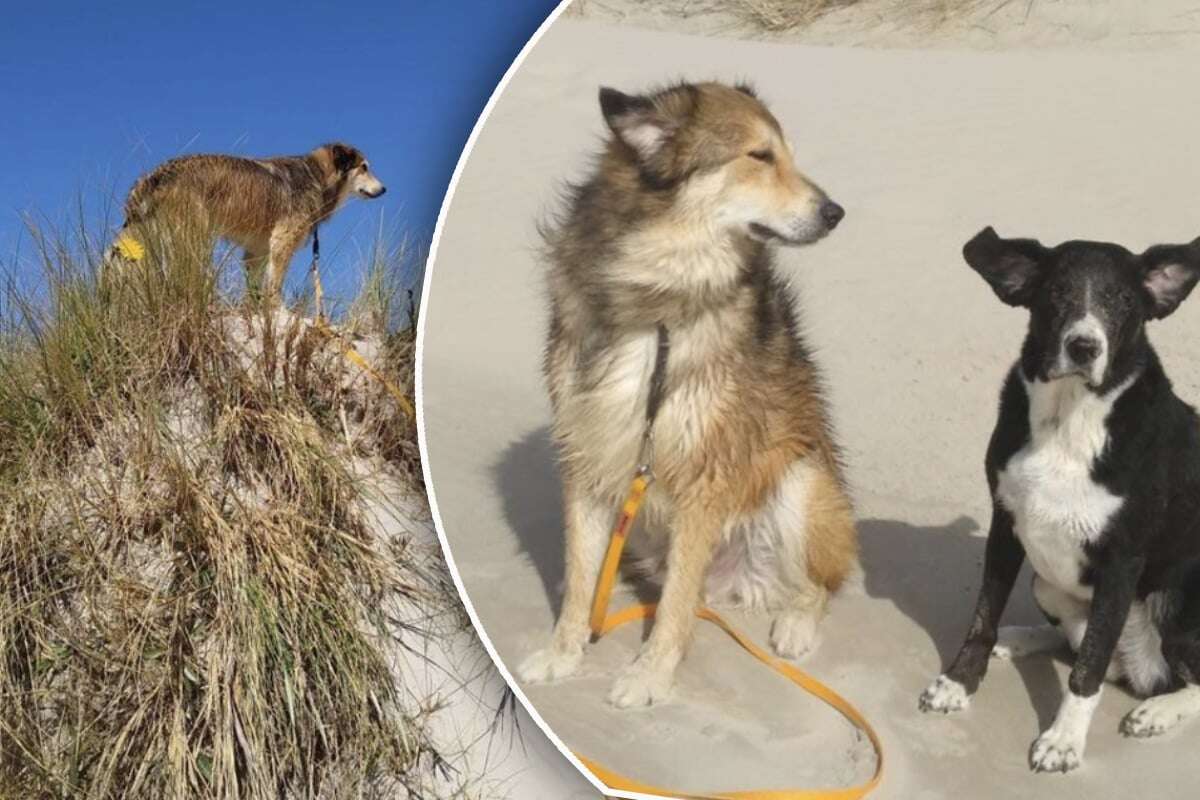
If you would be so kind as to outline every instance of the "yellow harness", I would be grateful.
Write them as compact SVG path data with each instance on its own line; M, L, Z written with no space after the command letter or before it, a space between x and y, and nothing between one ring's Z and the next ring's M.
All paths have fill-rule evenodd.
M752 656L839 712L867 736L876 754L876 768L871 778L863 784L847 788L810 790L800 789L771 790L767 789L691 794L665 789L633 780L577 753L576 757L608 788L663 797L691 800L859 800L876 788L881 781L884 761L882 746L877 734L864 716L839 694L792 664L771 655L732 626L713 610L702 606L696 610L697 616L718 626ZM659 326L659 347L647 405L647 420L640 461L623 504L618 514L597 582L590 614L590 628L596 639L629 622L654 617L657 604L641 604L629 606L610 615L608 610L621 556L626 540L654 478L651 465L652 427L661 399L665 377L666 356L669 346L665 327Z

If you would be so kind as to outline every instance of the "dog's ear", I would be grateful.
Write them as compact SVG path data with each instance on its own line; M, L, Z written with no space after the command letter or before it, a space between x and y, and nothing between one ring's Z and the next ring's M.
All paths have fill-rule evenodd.
M1153 318L1160 319L1171 314L1190 293L1200 278L1200 237L1189 244L1183 245L1159 245L1149 248L1140 258L1143 268L1143 286L1152 303L1151 314Z
M679 127L679 121L662 109L649 97L629 95L608 87L600 87L599 98L602 113L609 127L618 139L634 151L643 163L653 160L661 151Z
M972 238L963 248L963 257L968 264L986 280L1000 300L1011 306L1028 306L1041 279L1045 260L1049 250L1034 239L1003 239L989 226Z
M340 173L348 172L354 169L361 161L361 157L356 149L339 142L329 145L330 154L332 159L335 170Z

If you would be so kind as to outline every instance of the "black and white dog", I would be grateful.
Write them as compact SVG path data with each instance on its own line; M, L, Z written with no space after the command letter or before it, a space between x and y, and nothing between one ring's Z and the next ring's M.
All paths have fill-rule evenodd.
M1157 245L1138 256L1115 244L1073 241L1050 249L1031 239L1002 239L989 227L964 246L964 258L1006 304L1030 309L1030 324L1023 348L1001 391L999 417L985 457L993 511L978 605L965 642L950 667L920 696L921 710L947 712L963 709L981 681L999 637L998 656L1045 649L1047 637L996 627L1025 556L1035 571L1033 590L1037 604L1076 653L1066 696L1051 727L1034 740L1029 758L1034 771L1068 771L1081 765L1089 725L1105 678L1123 681L1144 700L1122 723L1123 734L1142 737L1159 734L1200 711L1200 417L1175 395L1146 333L1145 322L1171 314L1200 278L1200 238L1188 245ZM1014 648L1006 649L1002 641L1020 632Z

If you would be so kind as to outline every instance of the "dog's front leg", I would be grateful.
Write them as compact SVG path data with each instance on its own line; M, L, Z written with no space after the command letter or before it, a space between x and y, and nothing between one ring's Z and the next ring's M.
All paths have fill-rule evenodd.
M1032 770L1040 772L1053 771L1066 772L1076 768L1082 763L1088 729L1101 695L1102 685L1114 651L1125 625L1135 594L1136 586L1145 562L1144 558L1108 553L1096 569L1093 596L1086 630L1068 681L1069 692L1062 702L1052 725L1035 740L1030 750L1030 763Z
M582 658L583 650L590 636L589 622L590 606L607 544L614 513L612 505L578 485L578 480L568 479L564 494L566 547L565 560L564 599L550 645L532 654L519 666L518 673L523 681L544 682L569 676L575 672Z
M609 694L609 702L620 708L648 706L667 698L672 684L675 670L689 643L696 619L695 614L701 600L704 580L722 525L722 517L700 504L681 503L671 530L665 581L652 632L635 661L622 671Z
M982 583L972 624L963 645L949 668L926 688L918 700L921 711L948 713L963 709L968 705L969 697L978 687L986 673L991 652L997 640L999 621L1025 557L1025 550L1014 533L1012 514L994 502L992 520L986 547Z

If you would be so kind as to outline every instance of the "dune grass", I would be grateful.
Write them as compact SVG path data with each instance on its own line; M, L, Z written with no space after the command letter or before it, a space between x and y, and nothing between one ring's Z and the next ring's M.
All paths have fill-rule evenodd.
M414 426L388 393L342 358L337 343L314 333L303 316L284 309L273 313L231 300L199 234L183 231L150 238L147 258L131 270L100 269L101 255L85 238L32 233L45 281L33 294L10 288L0 305L0 798L214 798L218 800L402 797L447 763L426 736L423 710L404 702L387 654L398 633L397 607L404 604L427 608L431 619L446 605L443 580L408 557L404 532L382 530L365 507L392 501L372 488L419 483ZM378 251L342 332L411 397L413 332L404 315L409 299L395 278L404 253Z
M1004 0L627 0L610 4L611 0L574 0L568 12L576 16L587 16L607 10L620 16L623 9L642 7L659 15L686 19L710 17L730 18L747 33L771 36L801 31L830 14L860 5L876 14L879 22L927 30L934 30L950 22L986 8L990 9L1004 6Z
M803 29L830 13L863 4L863 0L735 0L731 4L735 12L749 24L765 32L780 33ZM899 0L880 8L881 17L908 25L934 29L953 19L977 10L987 2L996 2L1000 0Z

